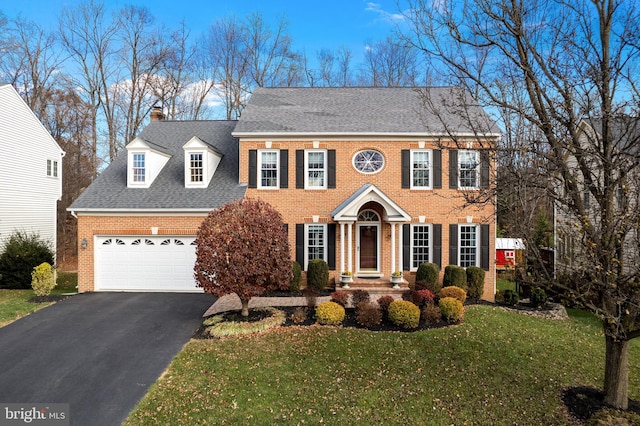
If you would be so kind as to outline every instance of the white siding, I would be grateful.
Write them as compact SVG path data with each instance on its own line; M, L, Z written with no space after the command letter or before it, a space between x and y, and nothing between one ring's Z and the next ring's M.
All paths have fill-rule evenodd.
M11 85L1 85L0 90L0 244L16 230L38 233L42 238L51 241L55 250L56 220L56 205L61 196L62 184L62 160L63 152ZM47 177L47 160L58 161L58 177Z

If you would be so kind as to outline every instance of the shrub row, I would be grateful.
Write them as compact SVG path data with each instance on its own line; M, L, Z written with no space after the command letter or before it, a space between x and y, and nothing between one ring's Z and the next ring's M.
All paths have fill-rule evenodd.
M44 263L54 265L54 252L50 243L40 238L38 234L29 234L18 231L11 235L5 243L4 250L0 255L0 287L14 289L27 289L31 288L32 280L32 273L36 267Z

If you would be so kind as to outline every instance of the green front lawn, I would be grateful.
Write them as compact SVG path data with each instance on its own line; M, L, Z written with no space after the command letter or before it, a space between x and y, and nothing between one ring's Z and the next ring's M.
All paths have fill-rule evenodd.
M127 420L126 425L261 424L444 424L528 424L562 425L567 422L560 396L562 389L572 386L601 386L604 360L604 340L596 319L571 311L572 320L563 322L533 318L490 306L472 306L467 309L464 325L411 333L379 332L316 326L283 328L257 335L216 340L192 340L174 360L167 372L153 387ZM640 341L631 344L631 366L630 398L640 399L640 376L633 373L640 360Z
M52 304L54 302L34 303L28 301L35 296L32 289L24 290L16 290L0 289L0 327L4 326L16 320L37 310ZM77 293L77 273L59 272L57 278L57 283L55 288L52 292L53 295L58 294L73 293Z

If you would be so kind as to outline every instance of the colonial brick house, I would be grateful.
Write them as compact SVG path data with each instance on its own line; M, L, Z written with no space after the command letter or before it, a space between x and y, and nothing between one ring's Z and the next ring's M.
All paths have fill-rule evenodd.
M339 288L340 272L351 271L356 288L361 281L389 287L392 272L403 270L402 287L410 283L419 264L426 261L441 265L479 266L487 270L484 297L492 301L495 290L495 207L490 203L467 206L463 195L482 191L489 186L494 164L485 153L500 135L483 110L464 92L451 88L411 89L407 88L257 88L239 121L174 121L154 120L69 208L78 217L79 239L79 291L110 290L150 290L193 291L193 241L202 218L211 210L239 197L260 197L274 206L282 215L288 229L292 257L306 269L309 259L325 259ZM435 113L428 113L423 103L424 94L443 107Z

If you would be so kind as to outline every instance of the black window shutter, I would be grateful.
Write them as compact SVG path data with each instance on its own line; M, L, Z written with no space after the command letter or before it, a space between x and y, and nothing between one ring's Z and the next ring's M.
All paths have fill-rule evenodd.
M403 270L410 270L412 262L410 249L411 245L411 224L403 224L402 228L403 236Z
M441 270L442 264L442 224L433 224L432 229L433 236L432 243L432 262L436 264Z
M404 188L411 188L411 159L410 150L401 150L401 174L402 172L401 187Z
M249 150L249 162L248 167L249 165L248 176L248 188L257 188L257 150Z
M327 225L327 263L330 270L336 270L336 223L331 223Z
M481 224L480 227L480 239L481 243L480 262L480 267L488 272L489 269L489 247L490 237L489 232L490 232L488 224Z
M300 189L304 189L304 150L296 150L296 188Z
M442 150L433 150L433 189L442 189Z
M288 150L280 150L280 171L279 169L280 177L280 188L288 188Z
M458 224L449 224L449 265L458 265Z
M303 270L305 268L304 249L305 236L304 231L304 224L296 224L296 233L295 237L296 245L296 260L300 265Z
M489 180L490 160L489 153L483 150L480 154L480 159L481 163L480 165L481 169L480 178L480 186L483 190L489 188Z
M458 151L452 148L449 152L449 189L458 189Z
M327 161L328 165L327 176L327 188L336 188L336 150L328 150L327 152L328 156Z

